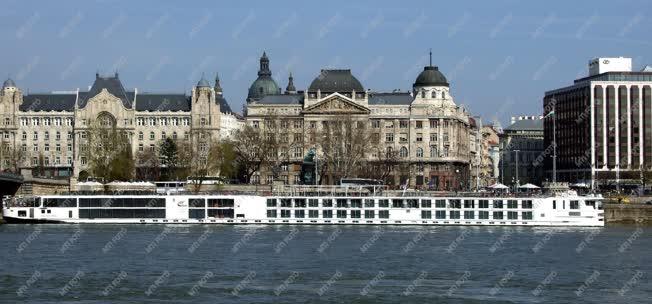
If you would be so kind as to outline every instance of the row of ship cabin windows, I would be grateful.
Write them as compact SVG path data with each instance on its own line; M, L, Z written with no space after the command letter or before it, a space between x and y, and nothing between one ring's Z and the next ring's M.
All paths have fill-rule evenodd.
M286 208L294 208L319 207L330 208L335 206L337 208L374 208L378 207L383 208L433 208L433 200L427 199L359 199L321 199L321 205L318 199L288 198L275 199L271 198L266 200L266 204L268 208L273 208L277 207ZM533 204L532 200L521 200L519 205L519 200L482 200L438 199L434 201L434 208L471 209L476 208L488 209L490 205L495 209L518 209L520 204L521 209L533 209ZM579 209L579 201L570 201L570 209Z
M389 219L389 210L363 210L348 210L335 210L335 214L332 210L323 210L321 213L321 218L333 218L334 214L338 218L342 219L351 218L353 219L362 218L363 213L366 219L374 218ZM463 214L463 219L476 219L476 211L464 211L463 213L459 211L448 211L448 217L446 217L447 213L445 210L436 210L434 213L434 219L462 219L461 215ZM280 212L280 218L307 218L320 218L320 210L308 210L307 214L305 210L299 210L281 209ZM477 219L488 219L501 220L505 218L505 212L501 211L477 211ZM421 210L421 219L433 219L433 212L430 210ZM515 211L508 211L505 219L513 220L519 219L519 212ZM532 220L534 214L530 211L522 211L520 219L525 220ZM267 210L267 218L279 218L279 213L275 210Z

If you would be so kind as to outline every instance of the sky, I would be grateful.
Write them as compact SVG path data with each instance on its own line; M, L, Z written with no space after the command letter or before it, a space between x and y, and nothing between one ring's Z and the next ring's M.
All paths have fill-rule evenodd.
M218 71L225 96L234 110L241 111L249 86L256 78L259 58L263 51L267 52L274 78L282 89L287 85L287 75L292 72L297 90L305 90L323 68L350 68L366 89L374 91L410 90L417 75L428 62L428 51L432 48L432 59L448 79L454 100L474 115L480 115L484 124L498 121L505 127L513 115L540 115L545 91L572 84L573 80L587 74L589 59L597 57L632 57L634 70L652 64L652 1L640 0L605 1L527 1L505 0L483 1L390 1L386 0L272 1L127 1L119 0L51 1L0 0L0 78L11 77L25 93L86 89L92 84L96 71L105 76L118 71L124 87L142 92L188 92L203 74L212 82Z

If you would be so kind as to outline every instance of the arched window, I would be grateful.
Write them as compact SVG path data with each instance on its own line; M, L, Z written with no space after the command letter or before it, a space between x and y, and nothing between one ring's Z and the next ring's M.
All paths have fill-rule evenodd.
M433 158L434 158L438 157L437 152L437 147L433 145L433 146L430 147L430 157Z
M392 147L387 147L386 152L386 157L388 157L388 158L392 156L393 152L393 151Z
M400 157L403 158L407 158L408 156L408 149L405 147L401 147L399 154Z
M432 91L431 96L431 98L436 98L436 92L434 91Z
M175 140L178 138L177 133L178 132L173 132L172 139Z
M445 99L446 97L446 92L444 91L443 90L441 95L442 99Z
M421 97L424 98L426 97L426 93L425 90L422 90L421 93Z
M138 136L139 140L143 140L144 139L144 135L142 131L140 131Z
M418 149L417 147L416 153L416 157L418 158L422 158L423 156L423 149L419 147Z

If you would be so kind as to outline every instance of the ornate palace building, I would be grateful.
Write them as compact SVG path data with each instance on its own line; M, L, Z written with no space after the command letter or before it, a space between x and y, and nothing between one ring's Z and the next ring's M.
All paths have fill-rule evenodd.
M259 129L271 117L281 120L282 129L278 135L295 144L279 175L268 168L264 168L252 178L253 183L270 184L277 178L291 184L300 183L300 165L308 149L315 148L319 159L320 153L319 143L311 134L334 120L349 117L364 123L374 139L374 147L380 147L382 152L369 151L365 157L371 160L382 161L384 151L397 154L401 167L408 169L392 172L386 179L387 184L444 190L465 189L469 187L470 133L469 115L464 108L455 104L447 79L436 66L428 65L416 78L410 92L372 92L364 88L349 69L325 69L318 74L305 91L297 91L291 74L286 89L283 93L273 78L267 55L262 55L257 79L253 82L249 90L245 112L247 124ZM333 184L339 182L325 176L321 184Z
M84 151L89 129L93 122L99 121L112 126L126 134L134 155L147 149L154 150L163 138L169 137L176 140L190 140L197 149L206 149L211 141L230 134L232 128L238 128L241 121L238 115L233 113L224 97L217 76L212 87L204 77L192 89L190 97L186 93L170 94L144 93L136 89L130 90L125 89L117 73L108 77L97 75L93 84L88 91L74 91L24 95L22 90L10 79L5 81L0 92L0 138L2 145L0 152L0 165L2 170L41 167L46 177L77 177L88 169L88 160Z

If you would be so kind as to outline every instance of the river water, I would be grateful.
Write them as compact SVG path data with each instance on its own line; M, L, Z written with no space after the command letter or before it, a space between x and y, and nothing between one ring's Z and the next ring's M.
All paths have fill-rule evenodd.
M498 227L297 226L103 225L0 225L0 303L338 303L651 303L652 293L652 227L568 228Z

